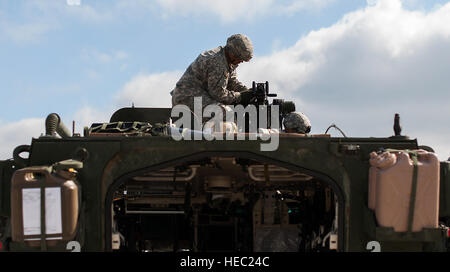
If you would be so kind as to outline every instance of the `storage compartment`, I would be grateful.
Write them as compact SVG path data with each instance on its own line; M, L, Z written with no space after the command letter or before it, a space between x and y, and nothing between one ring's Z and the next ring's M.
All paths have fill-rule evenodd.
M163 251L224 252L317 252L337 250L338 224L338 198L331 186L323 181L305 173L258 161L238 158L214 157L191 161L131 177L127 180L114 192L112 204L112 234L121 236L119 251L144 251L159 252Z
M12 240L15 242L26 242L31 246L37 246L41 245L41 237L45 237L48 246L54 245L59 241L69 241L73 240L76 234L76 228L78 219L79 201L78 187L74 181L76 171L72 169L66 170L61 170L54 172L51 167L43 167L30 167L19 170L15 172L12 178L11 195L11 222ZM45 228L45 233L42 235L42 228ZM45 222L40 222L43 217Z
M370 161L371 167L369 174L369 208L374 209L375 211L377 222L381 227L391 227L397 232L404 232L408 231L417 232L422 231L423 228L438 228L439 200L439 160L435 154L422 150L418 150L414 152L398 151L385 152L380 154L372 153ZM414 171L415 164L412 157L417 153L416 176L416 185L413 181Z

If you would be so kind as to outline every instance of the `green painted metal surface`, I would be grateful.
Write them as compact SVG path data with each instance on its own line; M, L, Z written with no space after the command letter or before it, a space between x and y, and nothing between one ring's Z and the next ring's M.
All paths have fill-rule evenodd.
M367 208L368 187L369 153L380 148L405 149L417 149L417 141L401 137L383 138L343 138L307 136L303 137L281 137L277 151L267 152L260 151L261 140L253 141L248 140L220 141L176 141L168 136L138 136L134 137L74 137L62 139L58 138L41 138L32 140L28 166L49 165L63 160L76 158L81 148L86 150L83 166L79 171L78 180L81 187L81 199L82 203L77 241L81 243L83 251L111 251L111 238L109 207L112 193L121 181L149 170L154 170L185 161L214 156L250 158L279 165L289 169L300 170L329 182L336 190L341 200L339 228L339 248L344 251L367 251L366 246L369 241L379 241L384 249L396 251L404 250L409 251L443 251L447 249L442 246L444 238L440 230L427 230L411 236L403 236L395 233L391 230L377 227L373 212ZM0 216L9 217L9 200L11 176L17 168L13 161L0 161ZM442 163L441 178L441 197L440 202L441 218L450 216L450 201L448 195L450 186L449 163ZM29 247L25 244L10 242L9 251L33 251L38 249ZM345 151L347 146L358 146L357 151ZM65 250L64 243L50 250Z

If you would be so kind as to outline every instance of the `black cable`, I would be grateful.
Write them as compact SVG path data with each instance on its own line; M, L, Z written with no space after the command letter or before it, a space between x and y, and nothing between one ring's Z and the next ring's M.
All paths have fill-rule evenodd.
M326 135L328 131L328 130L333 127L340 131L342 135L346 138L347 138L347 137L342 130L335 125L336 124L331 124L327 129L325 132Z

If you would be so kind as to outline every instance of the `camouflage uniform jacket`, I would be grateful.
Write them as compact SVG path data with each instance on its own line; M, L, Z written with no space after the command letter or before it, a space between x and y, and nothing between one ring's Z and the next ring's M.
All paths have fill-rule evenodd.
M242 83L237 80L235 70L237 65L228 64L223 46L216 47L218 48L202 52L196 59L187 69L181 78L177 83L175 88L172 93L172 106L179 104L184 104L193 109L193 97L202 96L203 107L213 103L226 104L238 103L240 100L240 91L248 90Z

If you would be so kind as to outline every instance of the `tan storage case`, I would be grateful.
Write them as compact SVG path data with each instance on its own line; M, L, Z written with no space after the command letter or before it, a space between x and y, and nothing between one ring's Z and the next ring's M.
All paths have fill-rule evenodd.
M375 211L377 222L381 227L393 227L395 232L404 232L409 231L408 226L412 192L414 164L408 153L400 151L392 151L380 154L372 153L370 163L372 167L369 171L369 208L374 209ZM417 179L412 226L410 231L414 232L418 232L425 228L438 228L439 190L439 161L436 154L422 150L417 150L418 157L417 170Z
M45 205L45 232L46 244L50 246L54 245L59 241L71 241L75 238L79 209L79 200L78 187L75 182L71 179L71 174L66 171L59 171L58 174L51 173L51 168L47 167L28 167L15 172L12 178L11 195L11 222L12 240L16 242L26 242L31 246L39 246L41 243L41 204Z
M368 205L370 209L375 210L376 196L376 188L377 180L379 179L380 169L390 167L396 164L397 158L394 154L387 152L383 153L379 155L373 151L370 155L370 165L374 166L369 168L369 188Z

